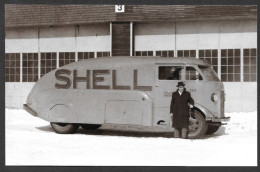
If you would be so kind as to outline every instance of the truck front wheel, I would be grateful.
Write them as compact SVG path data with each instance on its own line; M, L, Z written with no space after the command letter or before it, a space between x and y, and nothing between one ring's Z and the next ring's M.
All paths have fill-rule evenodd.
M206 133L208 126L208 125L203 116L198 110L194 110L195 116L195 118L190 117L189 122L189 131L188 138L193 139L197 139L204 135Z
M59 134L69 134L75 132L79 127L79 125L77 124L73 124L61 123L57 123L51 122L51 125L54 131Z
M214 133L221 127L219 126L211 126L209 125L207 130L206 133L207 134L209 135Z
M92 130L97 129L102 126L99 124L81 124L81 127L86 130Z

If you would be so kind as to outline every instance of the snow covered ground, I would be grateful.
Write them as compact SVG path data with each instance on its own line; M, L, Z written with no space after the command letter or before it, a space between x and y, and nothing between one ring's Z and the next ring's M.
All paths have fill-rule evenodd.
M226 126L222 126L219 131L210 136L206 136L201 139L195 140L191 140L175 139L166 134L161 135L148 133L124 132L113 131L104 129L88 132L80 128L76 134L61 135L54 133L49 123L38 118L32 116L23 110L14 110L6 109L6 165L60 165L69 166L78 165L119 166L123 165L132 166L132 165L139 166L257 166L257 112L243 113L230 113L225 115L231 116L231 120Z

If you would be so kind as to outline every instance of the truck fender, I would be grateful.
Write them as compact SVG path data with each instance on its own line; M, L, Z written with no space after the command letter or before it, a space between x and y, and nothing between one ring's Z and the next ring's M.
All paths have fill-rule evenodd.
M208 109L201 105L197 103L194 104L195 108L199 109L205 116L205 120L207 121L211 120L214 116Z
M55 105L51 107L49 111L48 118L50 122L69 123L75 123L77 122L77 118L76 114L73 114L73 112L69 106L64 104L55 104Z

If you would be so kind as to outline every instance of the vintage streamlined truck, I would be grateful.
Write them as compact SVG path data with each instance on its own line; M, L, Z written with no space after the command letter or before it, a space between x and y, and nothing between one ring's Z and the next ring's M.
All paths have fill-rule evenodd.
M223 84L212 69L210 65L196 58L189 58L139 57L105 57L103 58L81 60L56 69L43 76L35 85L28 96L27 101L24 107L29 113L50 122L55 132L64 134L75 132L79 126L85 129L96 129L104 125L111 125L131 128L131 126L139 131L170 132L174 130L171 126L170 105L172 92L176 90L176 86L179 81L183 81L186 85L186 89L190 92L195 102L194 110L195 118L190 117L189 132L188 138L199 138L205 134L211 134L217 131L224 122L229 121L229 117L225 117L224 112L224 88Z

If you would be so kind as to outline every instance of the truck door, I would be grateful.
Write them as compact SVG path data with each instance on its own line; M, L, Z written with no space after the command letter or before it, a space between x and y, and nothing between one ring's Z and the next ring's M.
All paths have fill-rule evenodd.
M205 94L203 94L204 91L202 90L207 90L207 88L203 86L208 83L205 83L203 79L203 78L200 73L197 67L198 66L186 66L185 69L185 78L184 76L183 80L186 85L185 85L187 92L188 90L196 103L197 103L204 99ZM202 89L203 88L205 89Z
M155 74L155 78L154 107L154 120L153 124L158 126L158 121L160 123L159 121L165 121L163 125L163 123L159 124L159 125L170 126L170 105L172 92L176 91L177 87L176 88L177 83L183 79L184 77L184 64L177 64L159 65L160 64L156 65Z

